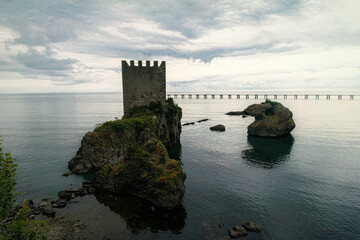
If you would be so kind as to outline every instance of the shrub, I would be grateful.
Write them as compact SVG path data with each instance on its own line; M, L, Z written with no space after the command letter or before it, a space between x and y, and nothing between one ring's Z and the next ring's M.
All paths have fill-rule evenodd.
M13 206L16 198L16 192L15 188L16 182L16 172L17 164L14 163L14 159L10 157L10 153L3 153L1 147L0 148L0 221L0 240L15 240L19 239L30 240L42 240L47 239L47 235L48 229L45 227L46 221L36 221L29 218L30 207L28 205L26 200L24 199L18 212L13 218L9 218ZM1 139L0 144L1 145Z
M0 197L1 195L0 202L0 220L8 217L10 213L12 207L16 199L16 193L15 189L16 181L16 170L17 164L15 164L9 153L3 153L1 147L0 148ZM1 146L1 139L0 141L0 146Z

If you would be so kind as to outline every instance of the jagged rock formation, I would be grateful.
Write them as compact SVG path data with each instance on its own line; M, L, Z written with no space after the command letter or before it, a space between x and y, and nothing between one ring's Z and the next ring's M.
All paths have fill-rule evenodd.
M251 105L244 110L244 114L246 114L255 117L255 121L248 126L248 134L250 135L262 137L279 137L288 134L295 128L295 124L292 118L293 115L291 111L278 102L273 102L268 100L260 104L255 104Z
M76 155L69 163L69 169L76 174L82 174L91 171L96 171L94 185L97 190L113 192L130 193L151 201L156 205L167 209L171 209L181 204L185 191L185 187L184 183L186 176L182 169L180 160L169 159L166 147L172 147L180 140L181 126L181 119L182 113L181 108L174 104L173 99L168 99L164 105L160 102L152 102L147 106L137 106L127 112L123 119L119 120L106 122L97 127L94 131L87 133L83 138L81 146Z
M184 183L186 176L182 170L180 161L169 158L166 148L161 142L155 139L150 139L141 146L130 146L122 162L116 165L111 165L105 166L98 172L94 182L97 189L113 192L121 192L130 193L152 201L156 205L167 209L171 209L181 204L185 191L185 187Z
M171 147L177 143L180 139L181 127L181 121L182 113L181 108L174 104L173 99L168 99L165 105L159 102L153 102L146 106L135 107L122 119L103 123L94 130L89 132L83 137L80 148L74 157L70 161L68 165L69 169L74 173L81 174L91 171L95 171L99 170L106 165L117 165L123 160L126 154L128 147L132 145L141 145L151 138L159 139L167 148Z

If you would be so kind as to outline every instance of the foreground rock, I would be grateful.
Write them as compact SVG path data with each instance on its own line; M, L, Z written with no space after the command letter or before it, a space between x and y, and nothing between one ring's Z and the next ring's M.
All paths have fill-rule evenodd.
M210 130L215 131L225 131L225 126L220 124L212 127L210 127Z
M113 192L119 192L130 193L151 201L156 205L166 209L171 209L181 204L183 200L185 189L184 183L186 176L182 170L180 161L169 158L166 148L158 139L151 139L141 146L130 146L122 162L115 165L108 165L103 167L96 176L94 183L97 189Z
M244 110L244 114L246 114L255 117L255 121L248 126L248 134L250 135L262 137L278 137L283 136L288 134L295 128L295 124L292 118L293 115L291 111L278 102L273 102L268 100L260 104L255 104L251 105Z
M71 171L77 174L82 174L91 171L99 171L103 166L110 165L119 165L125 156L128 148L132 145L141 145L151 138L159 139L166 147L172 147L180 140L182 109L173 103L173 99L167 99L165 106L159 102L155 103L153 102L148 106L143 106L132 108L124 119L106 122L99 126L93 131L86 133L82 140L80 148L73 159L69 162L68 166Z

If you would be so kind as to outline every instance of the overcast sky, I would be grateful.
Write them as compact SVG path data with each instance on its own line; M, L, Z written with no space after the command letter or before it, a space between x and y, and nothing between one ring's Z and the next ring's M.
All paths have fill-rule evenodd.
M360 91L360 0L354 0L162 0L80 1L0 0L0 92L121 92L121 59L167 61L167 90L172 92L230 90L303 90L301 89L344 91Z

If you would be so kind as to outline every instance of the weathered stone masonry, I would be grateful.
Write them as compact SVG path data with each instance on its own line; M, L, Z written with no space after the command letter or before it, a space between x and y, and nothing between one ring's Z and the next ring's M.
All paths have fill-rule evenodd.
M135 66L133 59L130 62L130 67L124 59L122 62L123 96L124 106L124 115L133 107L136 105L146 105L153 101L159 101L164 103L166 99L166 66L165 61L160 62L162 63L158 67L158 61L154 61L153 66L150 66L150 61L146 61L146 66L142 66L142 61L138 61L138 66Z

